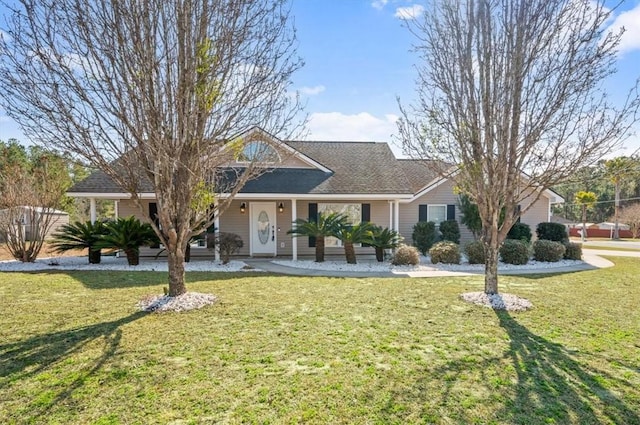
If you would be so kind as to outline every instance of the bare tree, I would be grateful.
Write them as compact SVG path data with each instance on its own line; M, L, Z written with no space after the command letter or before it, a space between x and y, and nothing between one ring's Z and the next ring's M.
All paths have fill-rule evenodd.
M619 216L620 220L624 223L628 225L634 239L640 238L640 203L634 203L636 204L629 205L621 209Z
M45 239L55 223L54 217L62 206L66 190L69 186L68 177L60 174L65 172L59 157L49 157L59 164L47 164L47 156L39 158L40 163L32 164L16 164L6 165L0 168L0 234L8 250L15 259L24 262L34 262L42 249Z
M522 213L526 213L546 189L570 176L581 167L592 164L619 146L637 118L638 100L637 82L622 105L611 105L600 82L614 73L616 49L622 32L607 32L604 28L611 14L602 1L582 0L434 0L421 20L407 23L417 38L416 50L420 55L417 103L403 110L403 118L399 124L400 138L408 155L425 160L434 160L440 174L453 180L458 189L478 205L483 227L481 239L486 247L485 293L498 293L498 248L516 219L518 204ZM500 225L501 210L508 212Z
M242 185L264 167L254 161L236 170L224 169L251 140L238 136L240 131L255 125L274 135L287 136L300 109L297 100L288 93L292 73L302 65L295 53L296 37L290 21L288 0L127 0L115 2L80 2L73 0L20 0L4 31L7 35L0 45L0 86L8 114L18 121L33 141L52 145L73 153L104 172L128 192L143 212L138 195L145 179L151 184L157 197L159 226L152 224L167 250L169 269L169 296L176 296L186 292L184 280L184 259L189 237L203 231L211 223L212 215L222 213Z

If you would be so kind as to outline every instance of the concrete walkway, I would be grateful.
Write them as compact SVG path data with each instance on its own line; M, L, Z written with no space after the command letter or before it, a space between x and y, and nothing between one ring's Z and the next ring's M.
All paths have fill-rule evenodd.
M357 278L374 277L394 278L403 277L421 278L436 277L469 276L485 274L476 270L460 271L448 271L435 269L407 272L379 272L316 270L291 267L272 263L270 259L256 258L242 260L253 267L270 273L300 276L343 277L353 277ZM563 267L500 271L499 275L516 275L539 274L562 273L582 271L610 267L614 265L611 261L605 259L600 256L625 256L640 257L640 252L596 250L583 250L583 256L584 264Z

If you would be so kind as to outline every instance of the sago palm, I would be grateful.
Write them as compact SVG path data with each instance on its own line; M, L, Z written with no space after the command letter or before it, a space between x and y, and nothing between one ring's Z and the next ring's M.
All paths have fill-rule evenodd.
M325 215L321 213L318 216L317 221L300 219L294 220L294 228L286 232L296 237L301 237L306 236L315 238L315 262L324 262L325 246L325 238L329 236L333 236L338 228L347 224L348 219L346 215L339 213L332 213Z
M367 234L365 238L362 242L374 247L377 261L382 263L384 260L384 250L397 248L403 239L403 237L395 230L387 228L383 228L380 226L372 226L372 229Z
M343 225L337 227L332 235L333 236L341 240L343 244L346 260L348 264L357 264L354 244L364 242L368 234L374 226L368 222L364 222L353 225Z
M101 261L101 250L96 245L100 238L106 234L107 230L103 222L99 221L92 223L90 221L82 222L77 221L72 224L66 224L60 227L59 231L52 235L54 239L52 243L55 252L63 252L71 250L77 250L88 249L88 260L90 264L99 264Z
M96 245L103 249L114 249L124 251L129 265L139 265L139 250L140 246L150 244L156 241L157 237L151 226L147 223L143 223L137 218L131 216L127 218L118 218L116 221L105 224L108 231L106 235L102 236Z

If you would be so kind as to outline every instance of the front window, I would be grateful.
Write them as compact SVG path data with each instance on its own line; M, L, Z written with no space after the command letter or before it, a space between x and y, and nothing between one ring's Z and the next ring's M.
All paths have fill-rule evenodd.
M324 216L334 213L340 213L346 215L348 223L354 225L361 222L362 212L362 208L361 204L339 203L318 203L318 213ZM325 247L342 247L342 242L338 239L334 237L327 237L325 240Z
M447 215L447 205L428 205L427 220L434 222L437 227L441 222L446 221Z

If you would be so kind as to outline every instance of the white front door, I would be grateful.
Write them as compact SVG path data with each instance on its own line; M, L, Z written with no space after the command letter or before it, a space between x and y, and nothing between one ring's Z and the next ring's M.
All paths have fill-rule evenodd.
M251 234L250 241L251 245L250 250L250 255L271 255L276 256L277 252L276 249L277 245L276 236L276 202L250 202L251 222L250 230Z

